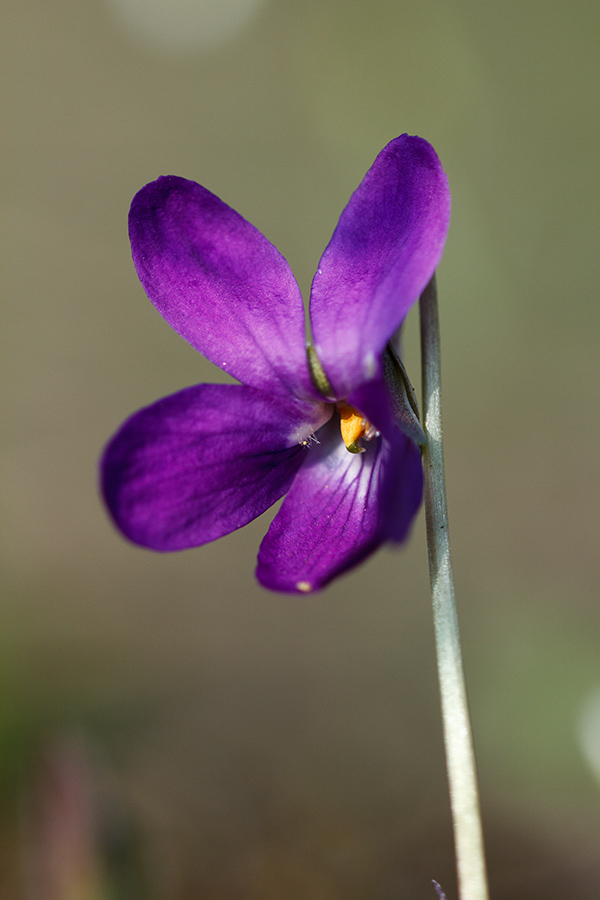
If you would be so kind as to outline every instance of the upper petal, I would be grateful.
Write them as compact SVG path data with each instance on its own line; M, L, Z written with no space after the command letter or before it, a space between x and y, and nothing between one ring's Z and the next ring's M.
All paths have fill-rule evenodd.
M252 225L212 193L194 182L170 175L148 184L135 196L130 210L129 227L134 263L148 297L171 326L207 358L245 384L266 390L315 397L306 362L304 310L299 289L287 262L275 247Z
M312 285L310 312L315 349L338 397L346 397L355 387L379 374L381 355L385 346L429 281L441 257L450 217L450 195L447 179L435 152L429 143L418 137L403 135L388 144L381 152L344 210L330 242L322 257Z
M203 544L241 527L262 513L285 493L308 452L303 444L331 413L325 405L274 397L242 385L199 385L174 394L138 412L125 422L106 448L102 462L102 486L105 500L117 526L131 541L158 550L178 550Z
M393 444L379 439L372 440L365 452L358 455L348 453L339 436L339 423L333 420L317 434L322 443L312 447L290 490L261 545L256 576L263 586L277 591L303 593L319 590L335 577L361 561L385 540L404 540L420 503L422 490L422 473L418 448L409 438L397 431L398 441Z

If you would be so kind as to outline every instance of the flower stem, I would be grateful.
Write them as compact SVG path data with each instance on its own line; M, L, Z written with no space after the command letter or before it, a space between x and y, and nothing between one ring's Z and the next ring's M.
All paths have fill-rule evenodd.
M426 524L437 658L445 748L454 834L460 900L489 900L475 761L461 651L450 556L441 420L440 338L435 275L420 298L423 407L423 424L427 439L423 452L425 491Z

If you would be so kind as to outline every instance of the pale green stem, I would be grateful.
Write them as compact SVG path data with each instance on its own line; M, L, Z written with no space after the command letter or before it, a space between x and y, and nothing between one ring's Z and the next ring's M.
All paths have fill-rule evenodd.
M461 651L450 556L441 421L440 339L435 275L420 298L423 406L423 425L427 440L423 452L426 522L436 647L445 748L454 834L460 900L489 900L475 761Z

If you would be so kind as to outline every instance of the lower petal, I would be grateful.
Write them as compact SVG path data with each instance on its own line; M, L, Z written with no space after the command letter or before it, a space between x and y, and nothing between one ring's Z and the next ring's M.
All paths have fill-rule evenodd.
M118 528L133 542L161 551L173 551L201 545L220 537L246 524L266 510L287 491L308 451L303 444L331 413L325 404L306 403L290 397L288 401L242 385L198 385L165 398L133 415L117 433L107 447L102 460L102 488L107 505Z
M418 447L408 438L397 430L397 438L392 442L376 439L369 443L365 452L357 455L348 453L339 436L339 423L333 421L319 432L320 445L312 448L261 545L258 559L257 578L263 586L277 591L307 593L321 589L335 577L359 563L385 540L403 541L420 504L422 492L422 472Z
M384 471L381 504L382 529L385 540L399 544L407 540L414 519L421 505L423 494L423 470L420 450L416 443L398 429L392 439L384 441L385 459L383 463Z

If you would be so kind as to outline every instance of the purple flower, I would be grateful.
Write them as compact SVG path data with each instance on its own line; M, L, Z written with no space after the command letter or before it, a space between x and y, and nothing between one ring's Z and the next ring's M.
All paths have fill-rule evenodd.
M366 557L384 541L403 542L422 499L422 469L415 428L398 403L400 380L388 344L433 274L441 256L449 221L450 199L447 180L434 149L423 139L402 135L384 148L351 198L320 261L311 289L310 314L314 346L307 356L302 295L284 257L252 225L205 188L179 177L162 177L142 189L133 200L129 223L134 264L148 297L171 326L195 348L242 384L202 384L185 389L133 414L110 441L102 461L103 493L114 521L128 539L158 551L173 551L203 545L248 523L286 495L259 549L257 579L267 588L289 592L313 592Z

